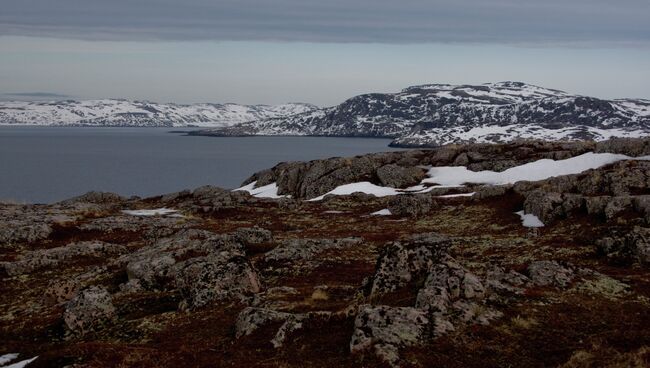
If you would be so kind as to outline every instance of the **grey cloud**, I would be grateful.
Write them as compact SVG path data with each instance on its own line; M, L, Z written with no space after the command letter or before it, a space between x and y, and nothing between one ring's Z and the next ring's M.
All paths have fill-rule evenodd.
M57 100L68 99L73 97L68 95L64 94L45 92L16 92L14 93L4 93L0 94L0 100L21 100L30 101L53 100Z
M46 36L81 39L128 40L232 40L340 42L418 43L437 42L510 43L542 44L547 43L646 44L650 39L650 2L646 0L439 0L238 0L56 0L3 0L0 15L0 35Z

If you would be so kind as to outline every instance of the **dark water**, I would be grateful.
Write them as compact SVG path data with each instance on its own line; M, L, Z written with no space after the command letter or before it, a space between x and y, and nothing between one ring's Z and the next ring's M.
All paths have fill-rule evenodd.
M171 128L74 128L52 127L0 127L0 199L31 203L50 203L94 190L109 191L127 195L148 196L187 189L209 184L233 189L254 172L271 167L278 162L353 155L391 150L386 139L298 137L265 137L227 138L188 136L171 132Z

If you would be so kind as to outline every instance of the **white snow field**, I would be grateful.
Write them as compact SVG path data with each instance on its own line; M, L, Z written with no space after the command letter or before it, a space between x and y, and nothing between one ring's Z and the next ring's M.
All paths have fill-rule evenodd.
M543 222L536 216L532 214L525 214L523 210L514 213L518 215L519 215L522 221L522 225L525 227L534 228L540 227L544 227L545 226Z

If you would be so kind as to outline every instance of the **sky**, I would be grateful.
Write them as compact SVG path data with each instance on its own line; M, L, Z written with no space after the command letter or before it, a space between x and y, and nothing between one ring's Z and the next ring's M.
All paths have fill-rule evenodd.
M122 98L184 103L205 102L267 103L308 102L323 106L333 105L357 94L372 92L395 92L407 86L428 83L474 84L514 80L601 98L650 97L650 0L390 0L183 0L3 0L0 15L0 99Z

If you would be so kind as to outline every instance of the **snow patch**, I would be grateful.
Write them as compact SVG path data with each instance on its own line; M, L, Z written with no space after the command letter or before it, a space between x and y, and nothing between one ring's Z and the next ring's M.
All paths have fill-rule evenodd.
M151 209L129 210L124 210L121 212L128 215L137 216L146 216L144 217L153 216L159 216L180 217L184 217L179 214L177 210L167 208L163 208Z
M469 192L471 193L467 193L453 194L437 196L437 198L449 198L466 197L470 197L474 195L476 193L474 192Z
M257 182L256 181L239 188L238 188L233 191L245 191L249 193L253 196L259 198L271 198L275 199L282 198L286 198L290 196L284 195L279 195L278 190L277 183L272 183L261 187L255 188Z
M543 227L545 226L543 222L536 216L532 214L525 214L523 210L514 213L518 215L519 215L522 221L522 225L525 227L534 228Z
M19 354L15 353L10 353L8 354L7 354L0 356L0 367L1 367L10 362L18 358Z
M429 178L424 179L422 183L434 183L442 185L460 186L468 183L498 185L512 184L518 181L536 181L543 180L553 177L580 173L590 169L594 169L623 160L631 159L648 160L650 156L646 156L635 158L620 154L602 153L589 152L582 155L563 160L544 159L508 169L502 172L486 171L475 172L461 166L455 167L433 167L428 171Z
M352 183L339 186L327 193L318 197L310 199L309 201L318 201L322 200L325 196L330 195L349 195L353 193L358 192L375 195L377 197L382 197L396 195L401 192L394 188L378 186L369 182L358 182L356 183Z
M6 354L2 356L0 356L0 368L23 368L38 358L38 356L28 359L24 360L8 365L3 365L5 364L16 359L19 355L20 354Z
M384 209L371 213L371 215L376 216L387 216L392 215L391 211L388 209Z

